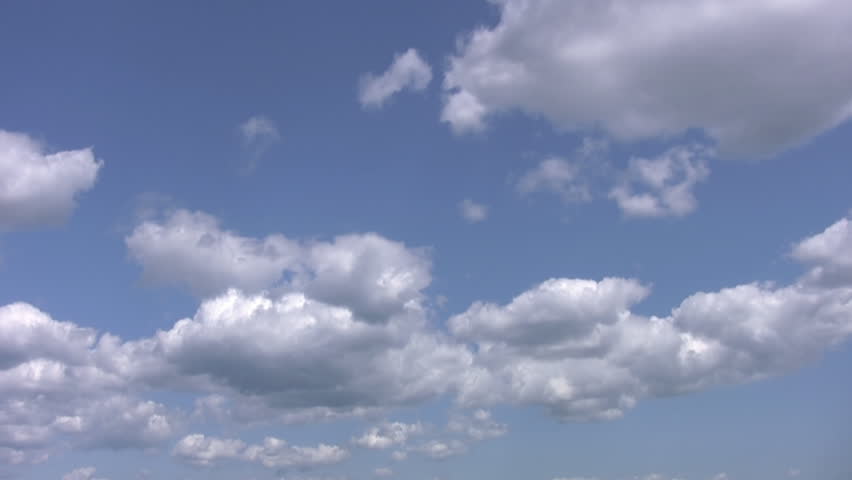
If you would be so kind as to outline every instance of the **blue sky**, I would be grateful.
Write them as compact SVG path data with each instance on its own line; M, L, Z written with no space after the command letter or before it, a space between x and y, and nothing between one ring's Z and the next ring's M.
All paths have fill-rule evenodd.
M841 0L671 1L502 0L461 2L211 2L205 3L9 2L0 12L0 478L82 480L129 479L369 479L714 480L845 479L852 476L852 344L852 165L852 65L852 13Z

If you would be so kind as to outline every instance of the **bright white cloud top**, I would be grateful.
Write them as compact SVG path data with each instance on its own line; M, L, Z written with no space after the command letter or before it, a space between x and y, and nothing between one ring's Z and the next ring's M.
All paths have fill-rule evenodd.
M718 142L724 154L761 156L796 145L840 123L852 114L852 64L843 60L852 56L852 12L844 0L793 1L781 0L691 0L615 1L497 0L501 18L494 27L482 27L471 32L451 60L443 82L448 95L441 118L459 132L483 129L489 115L512 110L544 116L560 129L577 130L599 126L616 138L628 140L674 135L696 127Z
M0 231L14 230L54 225L65 221L75 208L77 196L93 187L102 163L95 158L91 148L48 153L42 144L26 134L0 130Z

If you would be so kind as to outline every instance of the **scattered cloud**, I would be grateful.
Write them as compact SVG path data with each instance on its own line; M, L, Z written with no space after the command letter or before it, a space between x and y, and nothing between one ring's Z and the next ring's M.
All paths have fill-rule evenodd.
M389 468L385 467L379 467L381 468L376 468L374 471L374 475L378 477L386 477L393 476L393 470Z
M44 145L25 134L0 130L0 231L16 230L54 225L63 222L70 216L76 205L76 197L93 187L103 163L95 158L91 148L47 153Z
M359 87L359 100L363 108L381 108L387 100L395 94L404 90L421 91L425 89L432 80L432 68L423 60L418 51L413 48L395 56L392 64L382 75L375 75L371 73L366 74L361 77Z
M281 136L275 123L269 118L263 115L254 115L238 126L243 147L247 156L246 170L249 172L253 170L261 156L267 152L270 148L281 140Z
M694 211L697 205L693 190L696 184L706 179L709 174L706 160L715 154L705 147L696 146L686 147L680 146L671 148L659 156L652 158L635 157L630 159L628 169L619 183L611 190L609 195L617 204L626 216L643 217L684 216Z
M462 41L444 76L447 98L441 118L458 131L481 130L488 115L512 109L547 118L560 129L573 130L600 128L620 140L671 136L696 127L718 142L724 154L755 156L766 155L803 142L852 116L852 66L840 61L852 54L852 14L843 0L821 0L813 2L754 0L737 2L658 0L638 3L628 0L597 2L499 0L500 18L495 26L476 28Z
M515 186L518 192L523 195L539 192L549 193L557 195L565 202L583 202L591 199L591 193L587 184L582 176L580 167L576 164L564 159L556 157L549 157L542 161L534 168L523 174L517 182Z
M459 210L462 217L470 223L476 223L484 221L488 215L488 209L485 205L477 203L470 199L466 198L459 205Z

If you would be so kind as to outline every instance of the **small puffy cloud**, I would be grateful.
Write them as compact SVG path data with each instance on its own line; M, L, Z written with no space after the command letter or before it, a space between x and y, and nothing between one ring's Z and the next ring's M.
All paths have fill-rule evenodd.
M535 193L548 193L558 195L564 202L579 202L591 200L591 193L589 189L581 175L581 170L578 165L557 157L552 157L544 160L535 167L522 175L515 185L518 192L523 195Z
M419 423L409 424L398 422L386 422L368 429L362 436L353 439L353 443L362 447L374 449L383 449L400 446L405 444L411 436L422 434L424 430L423 425Z
M434 459L442 459L463 454L467 452L467 446L462 442L458 440L451 440L445 441L435 439L412 448L412 450Z
M251 117L240 125L239 129L243 140L246 145L252 146L272 142L277 142L280 138L280 134L277 127L273 121L267 117L262 115L257 115Z
M397 450L392 453L391 456L394 460L399 461L404 461L408 456L407 452L402 450Z
M422 91L427 87L432 78L432 69L421 57L417 50L412 48L401 54L396 55L392 64L382 75L375 75L371 73L366 74L361 77L359 87L359 100L363 108L379 108L393 95L407 89L414 91Z
M476 223L486 220L488 213L488 209L485 205L477 203L470 199L467 198L459 203L459 211L462 217L467 221L471 223Z
M60 223L68 218L75 207L77 195L93 187L102 163L95 158L91 148L47 153L43 145L25 134L0 130L0 231L4 231L38 227Z
M83 467L74 470L62 476L62 480L107 480L101 477L95 477L96 469L95 467Z
M790 468L787 473L787 476L791 478L796 478L800 477L801 473L802 472L798 469L794 468Z
M460 43L457 53L451 57L443 82L447 97L441 117L457 131L481 129L489 115L505 111L520 111L550 120L557 128L569 130L600 129L621 140L667 137L696 127L718 142L725 154L756 156L770 154L805 141L852 116L852 65L841 60L852 56L852 13L844 0L792 1L764 0L721 2L714 0L590 1L528 0L499 0L500 18L496 25L476 28Z
M681 146L669 149L658 157L650 158L630 158L628 169L619 183L610 192L610 197L614 200L625 215L635 217L685 216L695 210L697 203L693 191L694 186L708 177L710 171L706 164L706 158L713 156L712 150L698 146L685 147Z
M794 246L791 256L802 262L813 266L806 277L809 282L825 285L852 284L852 221L848 218L843 218L830 226L820 233L805 239Z

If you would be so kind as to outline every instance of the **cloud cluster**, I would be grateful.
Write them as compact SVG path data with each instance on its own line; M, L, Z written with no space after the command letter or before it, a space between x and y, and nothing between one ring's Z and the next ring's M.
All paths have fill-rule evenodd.
M248 445L240 440L209 437L202 434L192 434L186 436L179 441L173 450L173 455L183 461L200 466L210 466L221 460L239 460L257 463L271 469L301 468L338 463L349 457L347 450L335 445L320 444L314 447L294 446L281 439L267 436L261 443Z
M68 218L75 207L77 195L93 187L102 163L95 159L92 148L47 153L43 145L25 134L0 130L0 231L5 231L53 225L61 222Z
M695 210L697 203L693 191L694 186L708 177L709 171L705 159L712 156L713 152L705 147L697 146L676 146L656 157L650 158L635 157L630 159L628 169L619 183L611 190L609 195L627 216L644 217L681 216L688 214Z
M418 51L412 48L396 56L388 69L380 75L369 73L362 76L359 85L359 100L363 108L380 108L390 97L404 90L421 91L425 89L432 80L432 68L423 60Z
M152 336L128 341L54 318L26 303L0 306L0 364L0 454L7 463L40 461L60 444L76 448L155 448L183 433L185 414L139 396L154 391L178 391L198 396L196 414L223 421L311 421L380 412L391 407L418 404L447 394L465 408L505 404L537 405L563 420L616 419L642 399L694 392L715 386L752 381L797 368L852 335L852 285L847 274L848 219L794 245L792 255L812 268L790 285L752 283L690 295L663 317L635 313L635 306L650 294L650 287L634 279L549 279L505 303L477 302L448 320L447 331L436 327L420 295L429 282L430 260L414 250L376 235L349 235L327 242L295 242L275 235L258 240L221 229L213 218L180 211L160 224L147 222L135 232L154 232L148 246L198 245L203 262L173 270L175 280L188 281L187 271L232 264L234 256L269 256L292 270L275 291L248 293L233 288L203 301L195 314ZM439 459L467 451L470 442L504 435L507 429L482 409L451 418L445 434L413 445L409 439L423 430L421 424L381 423L353 440L357 446L396 449L396 459L411 451ZM201 465L223 458L247 459L271 468L345 458L341 449L294 447L274 438L253 446L219 438L190 435L179 442L174 455ZM238 268L223 268L219 285L253 278Z
M618 139L664 138L696 127L718 142L723 153L750 156L768 154L802 142L852 116L852 65L841 60L852 56L852 13L843 0L794 1L776 0L721 1L713 0L655 0L647 2L618 1L496 0L501 15L495 26L477 28L462 41L446 72L443 85L448 95L441 118L459 132L483 129L488 115L513 110L544 117L561 129L576 130L599 127Z

